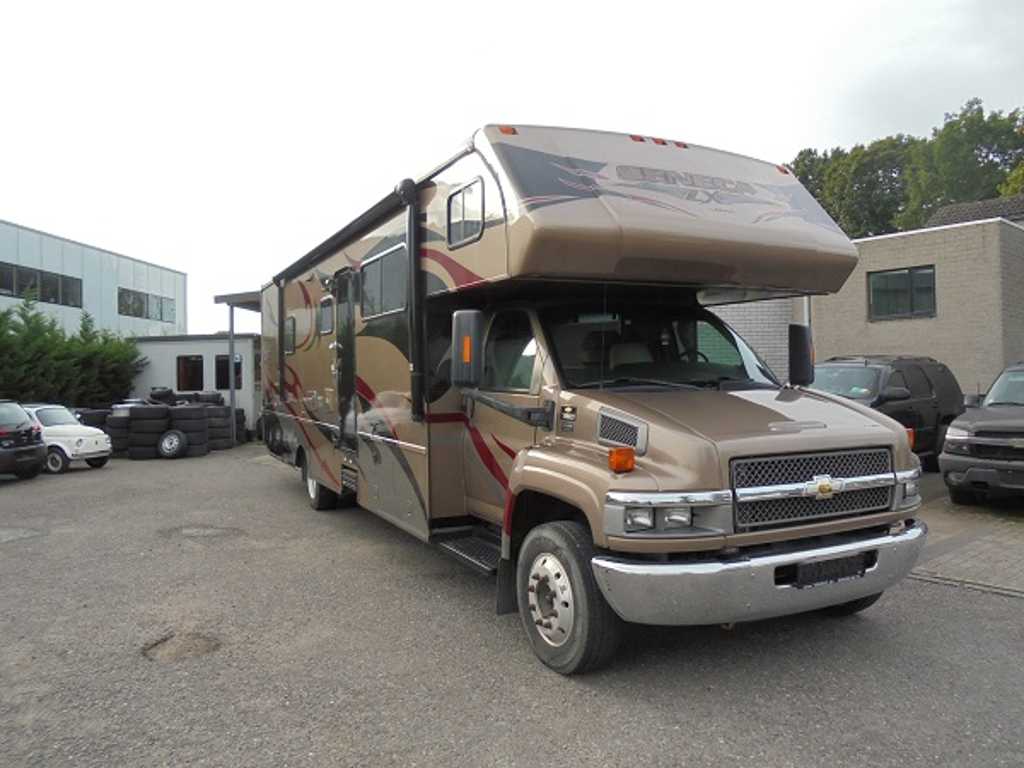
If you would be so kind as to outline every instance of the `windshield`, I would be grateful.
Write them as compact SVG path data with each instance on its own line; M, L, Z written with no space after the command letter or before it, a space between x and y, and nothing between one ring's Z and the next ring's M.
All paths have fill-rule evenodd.
M35 417L44 427L48 427L68 425L79 425L79 422L72 413L63 407L50 407L39 409L35 413Z
M20 427L30 420L27 414L17 403L0 403L0 428L5 428Z
M877 394L879 379L879 368L859 365L821 365L815 367L815 376L813 387L825 392L853 399L871 399Z
M632 385L676 388L739 385L778 386L774 375L743 340L711 313L697 306L661 305L596 297L592 300L575 302L541 311L541 318L554 350L566 388L597 388Z
M1004 371L997 379L991 388L983 403L984 406L1003 405L1024 405L1024 370Z

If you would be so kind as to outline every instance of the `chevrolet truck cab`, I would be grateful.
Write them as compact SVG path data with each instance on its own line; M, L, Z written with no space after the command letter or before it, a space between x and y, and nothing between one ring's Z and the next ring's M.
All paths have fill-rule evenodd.
M807 388L814 378L809 328L790 327L790 382L781 382L752 348L710 310L719 304L838 291L857 261L855 248L786 168L676 140L589 131L502 125L484 127L455 155L419 181L406 180L368 211L279 274L263 290L264 429L269 452L300 470L309 503L316 509L356 503L496 580L497 610L518 613L530 645L543 663L564 675L595 669L612 660L624 622L658 625L728 624L820 609L849 614L868 607L914 567L927 531L917 518L920 465L900 424L860 403Z

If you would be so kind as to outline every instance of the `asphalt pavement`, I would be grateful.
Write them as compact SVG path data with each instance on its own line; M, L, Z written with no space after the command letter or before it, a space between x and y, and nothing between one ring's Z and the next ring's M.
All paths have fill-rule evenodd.
M1024 599L917 579L904 581L864 614L842 620L810 615L725 628L671 629L631 628L617 662L608 671L563 679L534 660L516 616L495 616L492 583L360 509L318 513L307 508L297 474L250 446L191 460L128 462L20 483L0 478L0 765L7 766L627 766L1019 766L1024 764L1024 664Z

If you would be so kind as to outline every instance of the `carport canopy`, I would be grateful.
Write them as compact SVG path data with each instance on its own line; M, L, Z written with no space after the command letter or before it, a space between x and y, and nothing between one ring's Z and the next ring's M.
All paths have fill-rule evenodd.
M229 311L228 351L229 369L228 377L229 383L229 400L231 412L230 425L232 442L236 442L236 421L235 417L236 401L236 385L234 371L235 352L234 323L234 311L235 307L259 313L261 311L260 294L259 290L246 292L218 295L214 297L215 304L228 304Z

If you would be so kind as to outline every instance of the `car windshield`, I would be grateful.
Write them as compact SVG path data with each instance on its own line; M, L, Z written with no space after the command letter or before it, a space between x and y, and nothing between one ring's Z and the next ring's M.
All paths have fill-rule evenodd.
M997 379L991 388L984 401L983 406L1008 405L1024 405L1024 370L1004 371Z
M815 369L815 378L812 386L816 389L833 394L853 399L872 399L878 392L879 372L877 368L858 365L817 365Z
M0 403L0 428L15 428L23 425L30 420L27 414L21 406L15 403Z
M636 386L675 388L708 387L778 386L777 381L768 367L741 338L711 313L698 306L663 305L596 297L591 300L574 302L540 311L542 322L552 343L565 386L572 388L599 388Z
M69 425L78 425L79 422L73 414L67 409L63 407L48 407L36 410L35 415L36 419L45 427L49 427Z

